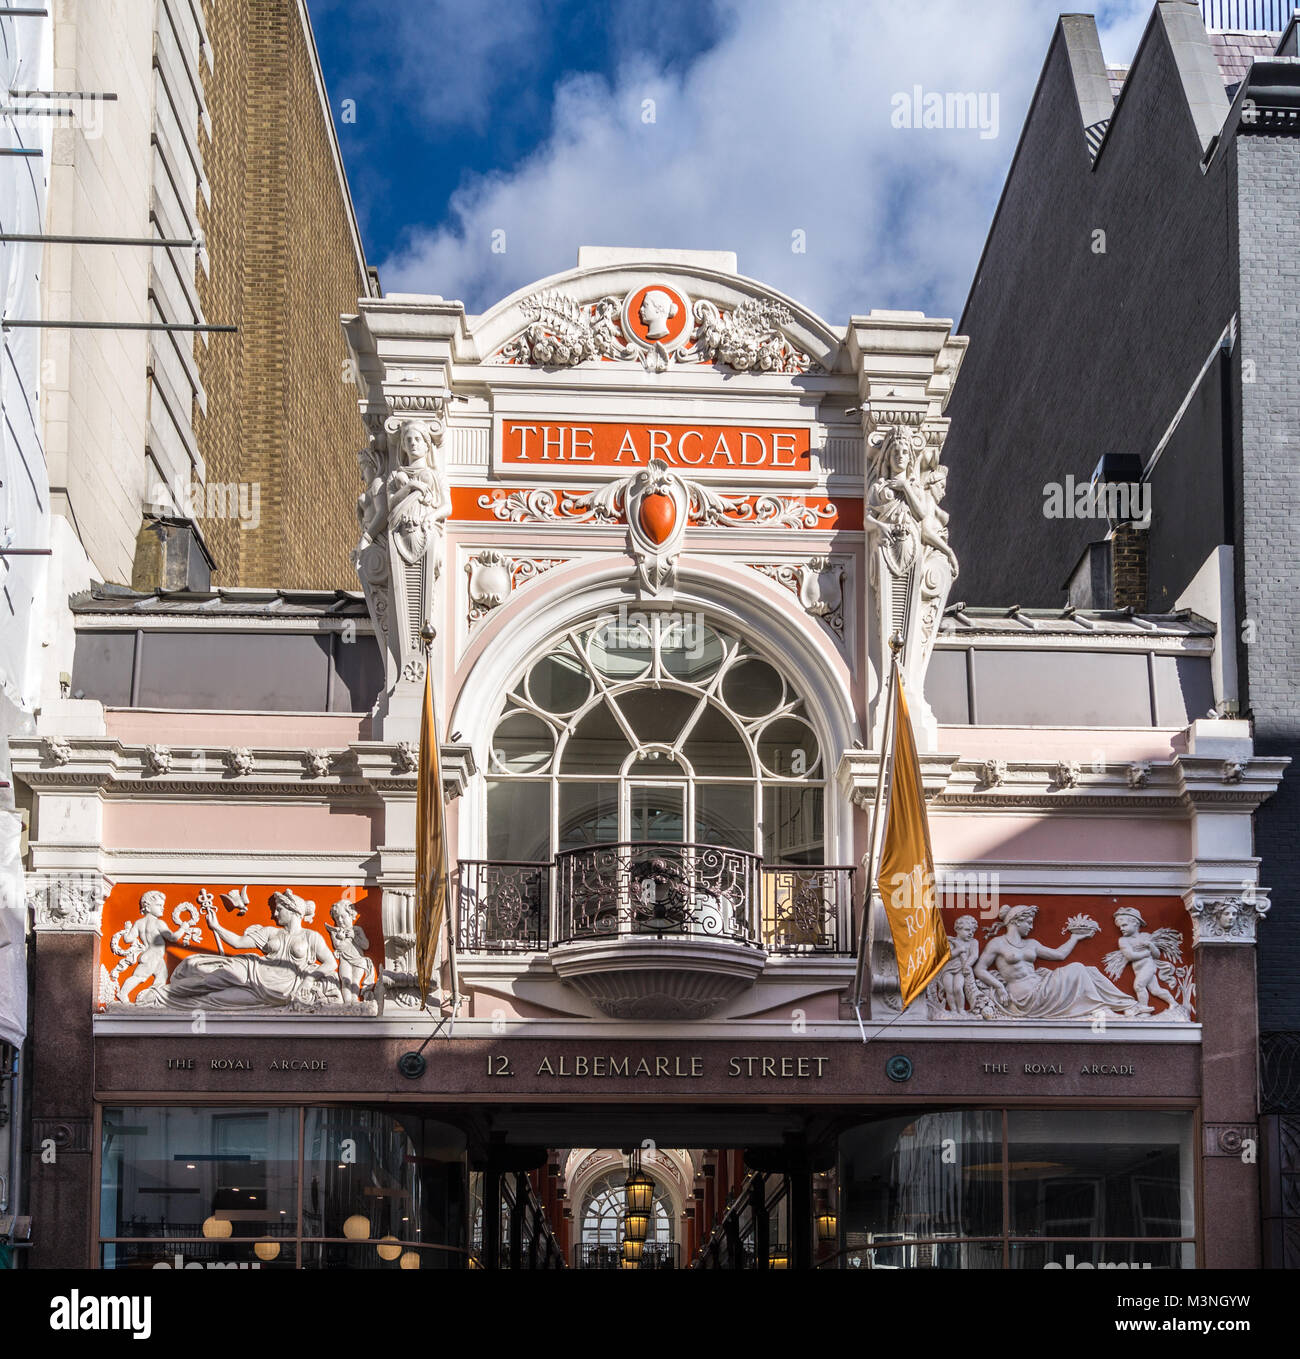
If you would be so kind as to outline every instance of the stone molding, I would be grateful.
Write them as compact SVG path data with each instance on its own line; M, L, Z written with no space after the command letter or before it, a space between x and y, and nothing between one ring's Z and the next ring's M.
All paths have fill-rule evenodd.
M956 755L922 753L921 766L927 800L934 807L985 811L1039 809L1187 811L1217 810L1252 811L1276 791L1287 760L1270 757L1254 757L1238 762L1243 768L1231 780L1225 776L1223 760L1178 756L1168 762L1116 760L1099 769L1071 758L1056 760L1011 760L963 759ZM837 771L841 790L859 806L869 808L873 805L879 758L877 752L855 749L844 752Z

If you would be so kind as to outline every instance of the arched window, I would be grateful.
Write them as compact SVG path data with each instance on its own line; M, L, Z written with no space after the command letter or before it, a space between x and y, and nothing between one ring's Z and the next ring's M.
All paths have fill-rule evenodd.
M597 1179L584 1194L581 1218L581 1241L584 1246L618 1246L622 1240L621 1226L625 1210L626 1170L617 1170ZM674 1220L672 1202L660 1184L656 1180L652 1202L651 1216L646 1240L648 1244L668 1243L674 1239Z
M515 678L493 732L487 778L487 856L491 861L547 861L559 851L603 843L653 841L710 844L757 853L768 863L823 864L826 762L803 699L772 662L748 642L691 614L651 612L602 616L556 636Z

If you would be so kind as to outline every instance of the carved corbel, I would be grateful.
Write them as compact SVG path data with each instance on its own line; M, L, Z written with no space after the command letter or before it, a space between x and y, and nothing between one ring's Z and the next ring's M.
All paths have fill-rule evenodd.
M111 884L99 873L75 871L27 872L24 883L28 906L32 909L34 928L39 932L100 932L103 906L109 894Z
M1268 913L1269 903L1267 889L1250 887L1237 894L1192 892L1185 897L1187 909L1192 919L1194 945L1209 944L1252 944L1256 942L1258 927Z

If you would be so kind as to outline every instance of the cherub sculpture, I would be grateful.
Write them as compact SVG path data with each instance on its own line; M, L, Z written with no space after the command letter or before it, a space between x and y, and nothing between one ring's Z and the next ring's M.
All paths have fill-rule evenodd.
M1169 1017L1185 1017L1186 1009L1163 983L1176 984L1175 968L1181 961L1182 938L1177 930L1167 927L1148 932L1140 912L1130 907L1122 907L1114 913L1114 920L1119 932L1118 948L1105 955L1102 966L1111 980L1119 980L1127 967L1132 966L1135 992L1139 1005L1147 1007L1149 995L1153 995L1166 1002Z
M202 929L197 923L198 909L193 903L181 903L173 913L174 931L165 924L166 897L162 891L149 890L140 897L140 918L129 922L111 939L111 948L122 960L111 975L117 986L117 998L130 1004L132 992L141 987L135 1004L161 1003L165 1000L167 980L166 949L168 944L189 945L201 939ZM129 968L134 968L118 983L118 974Z
M374 961L365 954L370 945L365 931L357 922L358 911L354 903L345 897L333 904L330 909L332 924L327 927L338 963L339 986L345 1001L361 1003L366 990L374 986L377 977Z

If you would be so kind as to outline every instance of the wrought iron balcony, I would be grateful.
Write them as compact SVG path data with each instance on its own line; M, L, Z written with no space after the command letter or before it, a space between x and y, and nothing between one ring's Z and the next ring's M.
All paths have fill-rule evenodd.
M549 945L549 924L551 865L545 862L489 861L462 860L459 865L458 896L458 948L471 953L545 952Z
M758 945L760 938L758 913L760 860L753 854L720 846L684 843L632 842L596 845L557 854L556 944L633 935L644 937L702 937Z
M754 854L713 845L642 842L598 845L560 853L554 863L463 860L459 866L459 948L466 953L544 952L557 945L628 938L693 938L737 943L775 954L851 954L854 868L841 866L762 864Z

